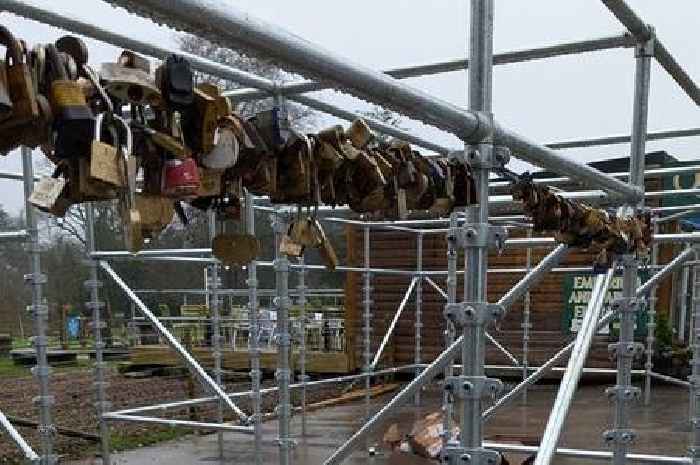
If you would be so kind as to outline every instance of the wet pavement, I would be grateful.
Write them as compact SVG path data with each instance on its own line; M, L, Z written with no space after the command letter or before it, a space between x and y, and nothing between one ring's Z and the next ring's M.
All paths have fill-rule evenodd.
M689 437L687 420L688 398L686 389L670 386L655 386L652 405L645 408L641 403L632 406L632 423L638 435L632 450L636 453L681 456L685 455ZM297 415L293 420L292 429L297 444L293 451L292 464L314 465L320 464L363 423L365 408L364 403L355 403L309 412L307 416L307 436L300 438L301 418ZM605 385L582 386L577 392L559 446L580 449L607 450L601 435L612 421L610 407L604 393ZM216 435L190 436L174 441L114 455L114 463L121 465L157 465L214 464L219 462ZM529 391L527 407L520 400L494 417L486 424L486 437L494 434L539 437L543 430L557 389L557 385L544 385ZM432 390L423 394L423 406L417 410L412 405L403 407L390 422L374 435L372 443L377 445L377 455L370 458L366 452L357 451L345 464L404 465L437 463L413 455L383 450L380 443L383 433L391 422L398 423L401 433L408 433L415 419L440 407L439 391ZM225 438L224 463L242 465L254 465L253 437L248 435L235 435L226 433ZM264 464L278 464L276 437L276 420L264 424L264 444L262 455ZM610 462L556 456L554 465L578 465ZM509 463L518 465L527 457L508 454ZM387 397L372 400L373 412L382 407Z

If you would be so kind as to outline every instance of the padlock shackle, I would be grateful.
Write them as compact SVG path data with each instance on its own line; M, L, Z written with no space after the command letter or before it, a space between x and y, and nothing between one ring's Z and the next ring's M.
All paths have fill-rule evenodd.
M47 44L45 48L47 58L51 63L52 69L57 75L57 80L68 80L68 75L58 51L58 50L54 44Z
M6 51L5 60L8 66L13 66L22 62L22 57L24 54L24 50L20 41L4 26L0 25L0 43L6 47ZM10 59L12 59L12 63L10 63Z

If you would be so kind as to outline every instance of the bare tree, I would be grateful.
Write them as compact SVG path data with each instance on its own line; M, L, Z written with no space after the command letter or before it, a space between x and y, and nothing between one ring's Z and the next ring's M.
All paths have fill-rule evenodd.
M267 60L248 56L237 51L221 47L206 40L192 35L180 35L178 39L181 50L245 71L264 77L276 82L281 83L295 79L295 75L287 72L276 66ZM292 123L302 130L308 130L314 127L315 123L314 112L308 108L288 101L287 108ZM257 113L272 108L272 98L265 99L242 102L234 102L237 106L237 111L244 116L252 116ZM202 73L197 74L204 81L213 83L226 90L241 88L240 84L224 79Z

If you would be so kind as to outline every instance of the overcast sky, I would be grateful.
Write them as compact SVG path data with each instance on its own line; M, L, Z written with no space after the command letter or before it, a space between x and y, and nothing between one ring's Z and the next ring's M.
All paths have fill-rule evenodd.
M316 0L221 0L228 2L354 61L378 69L448 60L467 56L468 0L434 0L429 2L358 0L343 2ZM631 48L496 67L494 77L494 112L500 123L542 143L598 136L628 134L631 126L634 60ZM599 0L544 1L498 0L496 4L495 53L622 33L622 27ZM699 28L700 4L697 0L627 0L645 21L654 25L665 45L693 78L700 80ZM71 0L33 0L27 2L146 41L175 48L177 33L99 1ZM698 127L700 111L655 62L652 67L649 131ZM459 105L466 105L466 72L454 72L435 76L409 79L404 82ZM53 41L66 32L2 12L0 22L30 43ZM697 158L699 137L677 141L648 142L648 151L664 149L681 160ZM607 147L565 151L566 155L585 161L628 155L628 144ZM22 207L20 183L0 180L0 205L14 213ZM450 135L411 121L404 121L404 127L444 145L459 147L460 142ZM92 64L115 60L120 49L88 39ZM366 109L366 104L330 91L323 91L318 96L354 110ZM0 160L0 169L18 171L21 166L18 152ZM336 121L324 117L322 123Z

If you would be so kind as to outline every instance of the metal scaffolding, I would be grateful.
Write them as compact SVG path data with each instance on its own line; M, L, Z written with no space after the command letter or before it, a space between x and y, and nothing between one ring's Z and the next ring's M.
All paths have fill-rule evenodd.
M658 264L658 243L697 243L699 234L659 234L658 223L700 208L696 205L650 209L658 214L673 213L655 222L652 270L658 270L647 282L638 287L639 258L626 255L604 275L599 276L579 336L540 367L529 367L528 344L530 325L529 290L548 272L592 272L590 267L557 267L570 251L552 238L505 239L506 227L494 225L496 221L527 221L527 217L489 217L489 206L513 205L512 196L489 195L489 191L508 184L488 177L497 166L496 152L508 149L516 157L551 170L561 177L534 180L551 186L575 181L594 190L566 193L571 198L620 205L620 215L643 209L645 199L699 191L690 189L645 193L644 178L652 176L699 172L700 166L645 170L646 140L698 136L698 128L647 133L651 61L655 58L693 102L700 105L700 91L649 26L621 0L601 0L627 30L624 34L565 44L493 54L494 0L470 0L469 57L435 64L381 71L371 70L329 52L275 26L256 19L232 5L196 0L106 0L130 11L231 48L265 56L312 80L282 84L194 55L153 45L15 0L1 0L0 9L158 58L174 53L184 54L196 70L254 88L229 92L238 100L274 97L277 106L289 99L348 120L358 115L304 94L330 86L456 135L465 144L462 150L443 146L378 121L368 120L370 127L435 152L469 162L474 169L479 204L451 214L449 219L382 222L326 218L362 228L363 266L337 266L339 272L362 273L362 373L310 382L305 374L305 342L302 336L300 383L292 383L291 357L289 273L298 272L298 304L306 306L306 272L325 269L320 264L291 263L276 245L274 261L252 261L247 267L250 373L251 391L226 393L222 375L218 272L220 265L209 248L148 250L134 254L124 251L99 251L95 244L92 206L88 206L87 248L90 277L87 283L95 330L95 396L103 464L111 465L108 421L123 421L160 424L218 431L219 456L224 457L224 431L254 435L255 463L262 464L262 394L278 392L278 438L280 465L293 464L291 389L301 389L302 435L306 435L306 388L320 384L364 380L366 422L325 461L323 465L341 464L358 446L368 448L370 435L401 406L411 401L419 406L421 389L439 375L445 374L444 427L449 432L454 409L460 413L460 434L458 442L445 433L444 461L449 464L493 465L500 462L498 451L537 452L536 465L550 464L554 454L609 461L616 465L632 462L700 464L700 362L695 349L690 383L653 372L655 327L654 288L696 254L695 245L684 250L665 266ZM617 48L635 49L635 82L631 136L615 136L540 145L498 124L492 111L492 72L495 65ZM99 273L100 268L119 286L212 396L111 412L105 390ZM119 259L189 262L210 267L207 290L212 311L214 371L211 377L107 262ZM631 402L640 396L640 390L632 385L632 358L644 349L633 341L634 317L642 303L650 301L645 370L645 402L650 403L652 378L689 387L691 398L690 414L693 433L688 457L663 457L629 452L634 435L630 421ZM594 334L617 317L620 321L619 341L611 347L617 359L616 385L606 391L613 404L614 422L604 436L611 446L611 452L556 448ZM27 202L25 231L0 233L0 240L26 240L31 269L26 278L31 287L37 361L40 454L36 455L0 412L0 423L31 462L44 465L55 463L46 334L48 312L42 293L46 278L41 273L37 223L34 208ZM573 351L539 448L484 442L483 423L521 395ZM277 387L261 389L257 268L272 267L275 272L279 332L278 339ZM411 282L376 352L372 352L372 276L381 274L408 276ZM404 270L372 267L370 263L370 232L371 228L416 233L416 269ZM445 350L429 365L421 362L422 294L424 283L436 289L446 300ZM462 108L410 87L398 79L464 69L468 70L468 109ZM415 289L415 349L413 365L378 369L381 356ZM605 173L563 155L557 149L631 142L629 173ZM514 357L485 330L488 325L504 316L513 304L525 297L523 362ZM523 381L486 409L483 399L503 388L499 380L486 377L485 343L492 342L523 375ZM402 372L414 373L414 379L376 413L371 412L370 387L374 376ZM488 269L488 252L495 242L528 249L526 268ZM423 240L426 234L447 234L447 270L423 269ZM170 409L217 402L217 424L149 416ZM520 273L524 277L496 303L487 302L487 273ZM24 180L25 199L32 193L34 179L30 149L22 148L23 174L0 173L0 178ZM623 296L603 312L604 293L618 267L623 271ZM247 232L254 235L254 209L262 208L248 192L244 200ZM695 319L700 318L700 273L695 273L693 309ZM530 249L537 247L554 247L545 258L532 267ZM286 231L283 213L276 206L273 225L277 238ZM252 400L252 415L246 415L234 401L247 396ZM434 276L446 276L446 292L433 281ZM697 328L689 335L694 349L700 347ZM464 275L463 297L458 298L457 278ZM464 250L464 269L458 270L458 250ZM239 419L239 424L224 423L226 412ZM459 375L455 375L453 359L461 358ZM213 236L217 226L212 216L209 232Z

